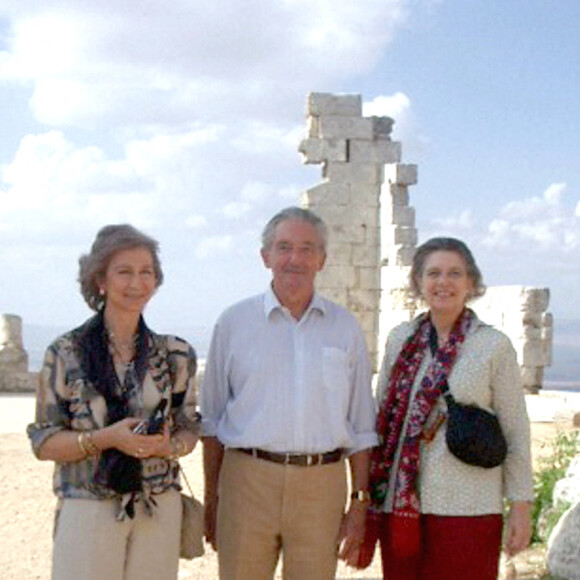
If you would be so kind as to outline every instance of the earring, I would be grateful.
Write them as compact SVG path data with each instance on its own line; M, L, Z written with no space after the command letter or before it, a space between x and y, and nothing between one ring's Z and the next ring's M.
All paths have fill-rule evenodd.
M99 290L99 294L100 296L104 296L105 294L105 290L104 288L100 288Z

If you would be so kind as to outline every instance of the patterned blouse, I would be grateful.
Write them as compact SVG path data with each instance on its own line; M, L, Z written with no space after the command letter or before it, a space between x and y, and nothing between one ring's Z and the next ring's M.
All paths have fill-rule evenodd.
M107 407L105 399L84 373L77 347L79 328L56 339L47 349L37 391L36 412L35 422L28 426L27 433L31 441L33 451L37 456L43 443L54 434L66 430L81 431L101 428L106 425ZM197 434L200 429L200 420L197 410L194 380L196 369L196 356L194 350L186 341L173 336L156 334L146 328L145 334L146 352L146 367L142 387L130 393L128 404L129 416L147 417L163 397L172 404L166 406L166 414L170 419L172 430L186 429ZM89 456L79 461L64 463L56 463L53 479L53 490L59 498L101 499L115 497L115 491L95 482L95 474L100 456ZM179 464L174 460L153 457L142 460L142 473L143 493L145 497L162 492L171 487L178 488ZM118 385L124 385L124 372L134 372L133 368L120 365L115 369L119 378Z
M467 465L449 453L445 439L445 422L436 432L432 441L422 440L420 452L419 491L422 513L455 516L467 516L503 513L503 498L513 501L533 501L533 491L529 423L516 355L510 340L501 332L476 319L468 332L448 379L450 391L459 403L473 404L494 412L498 417L508 444L508 455L503 465L489 469ZM416 329L415 321L400 324L389 333L378 385L378 397L382 400L390 371L405 341ZM428 351L418 372L411 396L415 394L432 359L430 351ZM442 414L446 412L446 403L441 399L431 415ZM393 500L393 488L391 484L385 505L385 511L390 512Z

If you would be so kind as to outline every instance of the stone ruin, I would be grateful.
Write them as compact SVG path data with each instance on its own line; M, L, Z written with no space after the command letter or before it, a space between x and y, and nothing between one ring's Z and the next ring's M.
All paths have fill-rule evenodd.
M23 346L22 333L22 319L18 316L10 314L0 315L0 392L14 392L34 390L34 375L28 372L28 356Z
M317 287L320 292L353 312L364 330L373 365L377 369L388 332L398 323L410 319L420 311L421 305L410 299L407 292L407 280L417 240L414 208L409 205L409 187L417 183L417 165L401 163L401 144L390 139L394 120L388 117L362 117L362 96L312 93L307 98L307 135L298 148L306 164L322 164L323 181L303 193L303 203L324 218L330 230L327 264L317 278ZM552 334L552 318L548 311L549 289L510 286L492 288L472 306L483 319L504 331L511 339L517 352L525 391L533 393L542 387L544 368L551 364ZM28 360L22 345L22 321L17 315L3 315L0 325L0 391L34 390L35 374L27 372Z
M362 96L312 93L307 98L307 135L298 148L306 164L322 164L323 182L304 192L302 203L324 218L330 230L327 264L317 278L317 288L321 293L349 309L358 319L365 333L373 365L377 369L388 332L398 323L413 318L421 309L421 305L409 297L407 289L408 276L417 242L414 208L409 205L409 187L417 183L417 165L401 163L401 144L390 139L394 121L387 117L362 117ZM489 288L485 296L471 304L481 318L505 332L511 339L517 352L525 391L535 393L542 387L544 368L551 364L552 336L552 316L547 312L550 290L517 286Z

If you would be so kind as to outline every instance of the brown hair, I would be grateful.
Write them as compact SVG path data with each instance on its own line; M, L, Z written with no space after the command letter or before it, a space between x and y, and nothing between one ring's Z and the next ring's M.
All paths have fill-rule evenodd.
M114 255L119 251L143 247L150 251L153 261L153 265L156 278L156 288L163 283L163 275L159 258L159 245L157 241L128 224L119 225L108 225L99 230L89 253L81 256L79 260L79 274L78 279L81 289L81 294L90 308L97 311L104 306L105 298L99 291L99 282L104 278L107 269Z
M485 292L486 288L483 282L482 275L471 252L465 243L458 239L449 237L436 237L430 239L418 247L415 252L413 259L412 267L409 276L409 285L411 294L418 298L421 294L419 281L423 274L426 260L433 253L439 251L444 251L453 252L459 255L464 260L468 276L472 281L474 289L469 298L476 298L482 296Z

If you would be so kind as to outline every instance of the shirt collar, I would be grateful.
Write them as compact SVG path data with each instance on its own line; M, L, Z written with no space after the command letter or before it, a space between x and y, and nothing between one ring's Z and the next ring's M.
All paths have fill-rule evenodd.
M267 319L275 310L284 311L285 309L280 303L270 284L264 296L264 312ZM310 304L304 314L302 318L307 317L311 311L315 310L319 311L322 315L326 314L326 305L322 297L315 292Z

